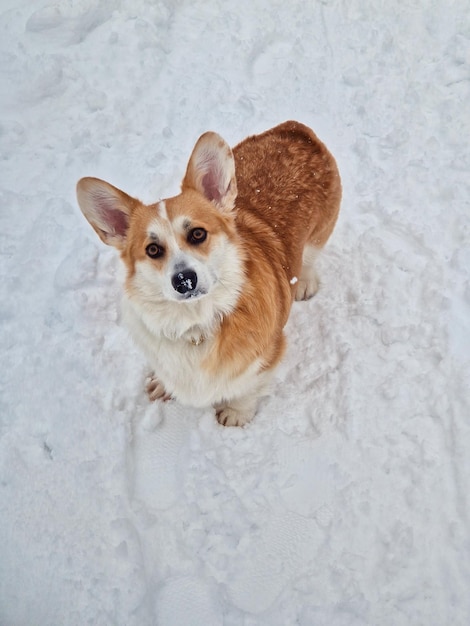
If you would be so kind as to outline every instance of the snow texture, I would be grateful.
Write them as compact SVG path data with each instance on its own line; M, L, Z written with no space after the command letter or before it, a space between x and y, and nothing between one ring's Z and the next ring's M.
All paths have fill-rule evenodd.
M133 0L2 0L0 11L1 284L0 307L2 353L0 445L0 623L4 626L363 626L464 626L470 623L470 106L470 14L467 1L281 0ZM116 253L100 242L77 208L73 187L82 175L98 176L148 202L177 192L192 147L202 131L218 131L230 144L289 119L296 119L312 127L337 158L344 186L342 210L335 232L319 262L320 291L309 303L295 303L287 329L289 347L272 389L252 423L243 429L219 427L211 410L191 410L174 403L149 404L144 391L146 364L119 322L120 267Z

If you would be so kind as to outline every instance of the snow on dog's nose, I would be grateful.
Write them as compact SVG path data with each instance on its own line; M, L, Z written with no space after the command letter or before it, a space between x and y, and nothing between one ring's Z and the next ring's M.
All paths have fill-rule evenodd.
M184 270L186 271L181 271L174 274L171 281L173 287L178 293L183 294L188 294L193 291L194 291L197 285L197 274L192 270Z

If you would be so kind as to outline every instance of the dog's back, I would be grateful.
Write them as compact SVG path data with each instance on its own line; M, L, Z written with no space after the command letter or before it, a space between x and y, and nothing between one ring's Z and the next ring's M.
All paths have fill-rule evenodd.
M249 137L236 146L233 151L235 160L238 191L237 210L255 213L278 234L290 256L299 248L300 255L306 243L321 249L333 230L338 214L341 197L341 183L335 160L325 146L307 126L293 121L288 121L259 135Z

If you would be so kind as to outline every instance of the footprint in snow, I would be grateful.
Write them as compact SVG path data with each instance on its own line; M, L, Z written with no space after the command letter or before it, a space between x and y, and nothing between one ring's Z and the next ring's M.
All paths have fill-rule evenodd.
M186 626L222 626L223 622L221 609L216 589L211 589L205 582L191 577L182 577L167 581L158 591L155 602L157 620L157 624L180 624Z
M129 450L132 471L130 475L130 492L131 498L142 502L154 510L165 510L172 506L180 495L181 483L178 473L179 461L190 435L189 431L183 418L184 408L175 403L170 405L152 404L148 406L144 418L135 425L132 443Z

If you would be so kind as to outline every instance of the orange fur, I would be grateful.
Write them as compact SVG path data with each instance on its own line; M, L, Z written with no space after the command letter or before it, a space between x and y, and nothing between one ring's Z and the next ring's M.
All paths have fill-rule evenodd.
M299 272L293 261L300 261L303 248L307 242L321 249L331 234L337 219L342 193L339 173L334 159L325 146L309 128L297 122L288 121L264 133L244 140L233 150L236 166L238 190L237 207L245 212L254 213L269 224L281 242L293 271Z
M262 357L265 369L275 367L282 357L285 343L282 331L289 314L296 285L290 281L300 274L303 248L307 242L321 249L331 234L337 219L341 197L341 182L335 161L325 146L308 127L290 120L258 136L249 137L234 148L238 194L236 202L236 228L243 245L249 282L233 314L223 321L216 348L206 364L214 371L223 366L237 373L245 368L254 358Z

